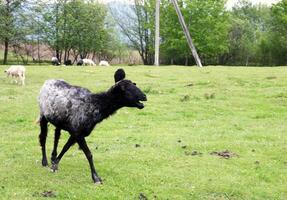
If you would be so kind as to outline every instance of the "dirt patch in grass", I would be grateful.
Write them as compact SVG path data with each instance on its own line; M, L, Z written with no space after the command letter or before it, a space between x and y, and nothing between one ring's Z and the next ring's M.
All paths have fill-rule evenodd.
M56 193L54 191L50 190L50 191L36 192L32 195L35 196L37 196L51 198L55 198L56 197Z
M148 198L142 193L140 193L138 198L140 199L138 200L148 200Z
M44 197L56 197L56 196L55 192L51 191L45 191L40 194Z
M260 161L255 161L254 163L257 165L261 164L260 163Z
M188 102L192 100L197 101L201 99L202 98L195 96L186 95L182 96L179 100L181 102Z
M208 94L210 93L205 93L204 95L205 99L208 99L206 100L210 99L214 99L215 97L215 93L212 93Z
M188 155L193 156L199 155L200 156L203 154L200 152L195 150L193 151L187 151L183 152L186 154L184 155L190 156Z
M190 100L190 96L188 95L184 95L180 100L181 102L185 102Z
M190 84L185 85L185 87L190 87L194 85L193 83L188 83Z
M227 150L219 152L215 151L211 152L210 155L214 155L227 159L229 159L233 157L238 157L238 156L237 154Z

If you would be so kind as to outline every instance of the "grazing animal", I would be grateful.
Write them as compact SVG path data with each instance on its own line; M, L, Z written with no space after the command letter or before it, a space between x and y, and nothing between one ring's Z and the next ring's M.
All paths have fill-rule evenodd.
M83 65L95 66L96 64L92 61L94 60L88 59L82 59L83 61Z
M72 61L69 59L67 60L63 63L67 66L71 66L72 65Z
M115 83L125 78L125 71L124 70L120 68L121 69L119 69L115 72L114 77Z
M25 74L26 70L24 66L22 65L13 65L8 68L8 69L4 71L7 75L7 77L12 76L10 77L15 78L16 83L18 84L17 78L18 79L20 79L21 84L24 85L25 85Z
M83 59L80 59L77 63L78 66L82 66L83 64Z
M57 66L61 64L58 59L57 57L52 57L51 59L52 65L53 65Z
M102 60L101 62L100 60L99 66L110 66L108 62L109 61Z
M42 87L38 98L40 109L40 116L39 120L41 129L39 139L42 151L42 165L47 167L48 163L46 153L46 140L48 128L47 124L50 123L56 127L55 132L54 147L51 155L52 165L51 167L53 171L57 171L59 162L63 156L74 143L78 143L80 147L83 151L89 163L93 182L99 184L102 182L95 169L93 162L92 155L86 143L85 137L89 136L96 125L113 114L119 109L123 107L135 107L139 109L144 108L144 104L139 101L147 101L146 95L130 80L121 79L106 92L98 93L92 93L87 89L77 86L73 86L62 80L47 80ZM61 130L65 130L69 132L70 136L59 155L57 157L57 148L59 139L61 134Z

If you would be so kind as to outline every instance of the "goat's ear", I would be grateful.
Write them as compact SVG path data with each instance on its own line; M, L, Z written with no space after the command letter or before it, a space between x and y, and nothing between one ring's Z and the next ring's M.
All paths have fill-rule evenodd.
M120 68L120 69L117 70L114 75L115 83L117 83L119 81L123 80L125 77L125 71L124 70Z

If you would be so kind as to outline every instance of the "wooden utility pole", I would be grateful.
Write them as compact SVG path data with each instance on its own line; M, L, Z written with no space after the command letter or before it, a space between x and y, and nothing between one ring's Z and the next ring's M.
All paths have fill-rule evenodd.
M155 60L154 64L155 66L159 66L159 45L160 41L159 36L159 30L160 24L159 26L160 20L160 0L156 0L156 5L155 22Z
M180 23L182 27L187 40L189 46L192 52L194 58L197 64L197 66L202 67L202 65L200 59L198 55L195 47L192 41L192 39L190 35L189 31L186 25L183 17L177 2L177 0L171 0L174 6L179 19Z

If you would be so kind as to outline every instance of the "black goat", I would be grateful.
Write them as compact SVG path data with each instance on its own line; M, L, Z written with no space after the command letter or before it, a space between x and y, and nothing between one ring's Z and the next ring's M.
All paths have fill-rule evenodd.
M54 146L51 157L52 163L51 167L54 172L58 169L58 165L62 157L74 143L78 143L89 162L93 181L96 183L102 183L101 179L97 174L93 162L92 155L86 143L85 137L89 135L94 128L96 124L100 122L114 113L119 109L123 107L136 107L140 109L144 108L144 104L139 101L147 101L146 96L131 80L120 80L106 92L99 93L95 94L84 88L76 86L73 86L61 80L47 80L44 84L40 91L39 99L40 111L40 123L41 131L39 137L40 143L42 150L42 165L47 166L48 164L45 144L48 130L47 125L49 122L56 127L55 132ZM58 143L62 129L69 132L70 136L59 155L57 157L57 149Z
M67 66L71 66L72 65L72 61L69 59L67 60L63 63Z
M83 61L81 58L77 63L78 66L82 66L84 62Z

